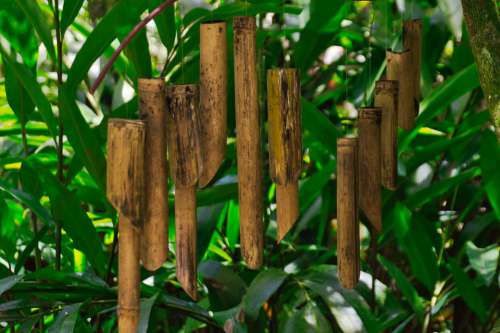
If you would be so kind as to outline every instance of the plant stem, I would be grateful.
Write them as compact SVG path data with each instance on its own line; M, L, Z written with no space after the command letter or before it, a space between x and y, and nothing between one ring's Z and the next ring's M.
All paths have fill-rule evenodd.
M121 52L145 26L165 9L170 6L174 4L177 0L167 0L152 11L132 29L112 55L110 59L103 69L100 73L98 77L90 89L90 93L93 94L97 89L102 82L104 78L111 68Z
M57 73L58 95L58 105L59 115L58 120L59 130L57 150L57 158L58 162L57 167L57 176L60 182L64 185L64 173L63 175L64 163L63 147L64 129L61 113L61 104L59 101L60 90L63 83L63 57L62 50L63 36L60 27L60 23L59 0L54 0L54 21L56 33L57 63ZM55 238L56 248L56 258L55 267L58 272L61 268L61 239L62 229L60 221L57 221Z

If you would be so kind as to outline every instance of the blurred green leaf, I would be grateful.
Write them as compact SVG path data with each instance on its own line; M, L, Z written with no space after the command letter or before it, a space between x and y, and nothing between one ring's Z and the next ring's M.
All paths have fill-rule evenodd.
M303 308L299 310L294 312L287 320L285 324L283 329L283 333L292 333L296 332L307 333L328 333L332 331L328 322L314 302L308 302Z
M283 283L287 277L287 274L281 270L273 268L262 271L256 276L248 288L247 292L242 301L242 307L245 313L251 318L255 320L257 317L262 306L278 289Z
M481 171L483 178L483 183L490 202L498 218L500 219L500 175L498 172L498 167L500 164L500 148L496 136L490 131L484 131L481 140L480 155L481 156L480 163Z
M229 206L227 215L226 234L229 246L230 246L231 250L234 250L238 241L239 237L239 230L240 226L239 219L239 205L236 200L232 200L229 202Z
M340 135L339 131L325 115L320 111L310 102L304 98L301 99L302 111L302 119L303 131L306 131L310 135L314 137L329 150L331 154L336 155L336 140Z
M23 125L27 123L29 116L34 110L34 105L32 101L23 85L23 83L15 73L12 67L8 65L8 60L5 68L5 90L8 102L10 106L16 115L18 119L20 124ZM3 59L4 64L6 63Z
M483 248L476 247L472 241L468 241L466 244L466 252L470 263L472 267L479 275L488 287L490 285L494 278L497 270L497 266L499 257L499 248L495 243L487 247Z
M160 14L154 19L161 40L164 46L167 48L168 52L171 52L175 41L177 32L176 28L175 19L175 11L174 6L169 6ZM160 0L149 0L149 10L150 12L160 5L164 1Z
M70 333L74 332L75 325L78 318L78 314L82 303L78 303L64 306L57 316L54 322L49 329L49 333L58 333L62 332L66 333Z
M472 311L476 313L483 322L485 320L488 312L488 306L484 303L483 297L479 292L475 286L474 281L467 276L467 275L458 264L454 258L450 258L449 263L449 268L453 276L456 286L458 293L463 297L465 302L469 307Z
M141 299L140 306L140 318L137 330L137 333L147 333L152 309L158 297L158 294L156 294L151 297L147 299Z
M22 275L14 275L1 279L0 280L0 296L5 292L12 288L14 286L20 281L24 278L23 277Z
M49 22L42 12L39 6L37 1L29 0L16 0L17 5L21 8L31 23L37 34L40 39L45 46L49 54L55 62L56 59L55 51L50 29Z
M67 29L73 22L77 16L84 2L84 0L71 0L67 1L64 1L63 8L61 16L61 33L64 34L64 33Z

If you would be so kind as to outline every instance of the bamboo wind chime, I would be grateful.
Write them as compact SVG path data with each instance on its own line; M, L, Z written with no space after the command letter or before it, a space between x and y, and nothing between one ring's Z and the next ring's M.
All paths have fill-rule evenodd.
M381 186L393 191L397 189L397 130L398 126L407 131L414 128L420 97L421 29L421 20L404 21L403 38L404 50L400 52L388 50L386 54L387 62L387 79L376 81L374 102L375 107L362 108L359 113L358 124L359 140L355 138L341 138L337 140L337 209L338 231L338 274L341 285L347 288L355 287L359 278L359 235L358 204L366 219L372 228L372 237L376 237L382 230Z
M277 217L278 233L277 242L281 241L296 221L299 215L298 190L298 180L300 175L302 159L301 136L300 100L300 81L297 69L272 69L267 72L269 139L270 174L272 179L276 184Z
M144 156L146 124L139 120L111 119L108 124L108 160L107 183L107 195L110 201L117 210L119 218L118 229L119 234L118 293L119 333L135 333L139 322L140 304L140 242L139 229L141 228L144 212Z

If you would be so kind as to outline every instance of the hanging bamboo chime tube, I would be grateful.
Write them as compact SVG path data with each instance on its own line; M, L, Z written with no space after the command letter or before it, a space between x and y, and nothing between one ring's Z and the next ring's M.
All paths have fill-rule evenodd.
M141 257L143 265L147 270L153 271L159 268L166 261L168 253L168 222L169 218L168 207L168 183L166 129L166 110L165 85L163 79L139 79L138 84L140 114L146 125L145 150L144 164L145 168L145 197L144 220L141 232Z
M185 85L175 85L167 88L168 120L168 144L170 167L172 178L175 185L175 217L176 239L176 266L177 278L185 291L193 299L197 299L197 267L196 246L197 236L196 197L196 189L199 177L199 170L201 163L199 140L199 127L198 112L199 94L197 85L189 84Z
M361 108L359 115L358 123L359 139L359 153L358 157L359 169L359 205L370 224L376 233L382 231L381 194L381 118L382 110L379 108Z
M199 179L199 187L205 187L210 183L218 170L224 158L227 138L227 54L226 23L222 21L202 23L200 27L200 129L200 141L203 167Z
M374 105L382 109L381 124L381 182L384 187L390 190L396 190L397 186L397 118L398 96L398 81L384 80L376 81Z
M278 235L277 242L281 241L294 224L299 216L298 181L300 175L302 159L300 102L300 81L298 71L294 69L270 69L267 73L268 111L269 133L270 174L272 179L276 184L276 193Z
M411 64L411 77L414 83L414 88L415 108L416 115L418 112L418 103L421 97L420 84L421 59L422 41L422 21L419 19L412 19L404 22L403 29L403 42L404 48L410 50Z
M337 238L338 277L341 284L344 288L354 288L358 283L360 272L359 231L358 214L358 138L339 138L337 143Z
M118 269L118 324L120 333L135 333L139 322L140 310L140 241L139 231L142 223L144 204L143 200L144 180L144 153L146 124L139 120L111 119L108 124L108 155L107 178L107 195L113 206L117 209L119 218L118 227Z
M386 55L387 59L387 80L397 80L399 84L398 97L398 113L397 117L398 121L398 126L406 130L410 130L414 127L416 114L415 109L415 91L413 78L411 74L411 54L409 50L406 50L399 52L388 50Z
M262 165L261 148L261 133L258 91L258 82L256 64L256 22L255 17L235 17L233 22L234 38L234 58L235 92L236 132L239 201L240 213L240 239L242 256L250 269L258 269L263 263L263 253L264 237L262 217L262 206L263 194L261 169Z

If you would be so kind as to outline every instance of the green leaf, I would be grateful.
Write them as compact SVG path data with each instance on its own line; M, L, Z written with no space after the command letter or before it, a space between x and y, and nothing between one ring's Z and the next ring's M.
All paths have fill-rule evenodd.
M103 192L105 188L106 170L106 161L103 153L101 147L97 132L91 130L89 126L85 121L75 101L71 96L67 87L63 86L60 90L61 116L65 126L65 132L76 154L83 163Z
M243 297L242 304L244 312L252 319L256 319L262 306L278 289L282 285L288 275L281 270L273 268L264 271L260 272L254 279L248 288L245 296Z
M77 16L83 4L84 0L66 0L64 2L61 19L61 31L63 35L64 33L67 29L73 22Z
M235 200L230 200L229 205L227 216L226 235L230 249L234 250L238 241L239 237L239 230L240 226L239 219L239 203Z
M72 333L74 330L76 322L78 318L78 313L82 304L78 302L77 304L73 304L65 306L59 313L56 318L54 322L49 329L49 333L57 333L61 332L68 333Z
M328 322L319 309L315 303L311 301L307 303L305 307L299 310L294 312L287 320L285 324L283 329L283 333L293 333L297 332L306 333L328 333L332 331Z
M198 207L212 205L223 202L233 199L237 199L238 193L237 183L231 183L210 187L197 192L197 203Z
M55 62L56 57L52 38L50 28L48 24L49 20L45 17L40 8L37 1L31 0L16 0L17 5L21 8L37 33L38 36L47 49L49 54Z
M17 259L14 272L17 274L23 268L27 258L29 257L43 237L45 236L49 229L49 225L45 225L42 229L38 230L38 233L24 249L19 255Z
M149 50L149 46L148 41L146 35L146 30L142 29L141 31L136 34L136 35L125 49L124 51L128 58L134 66L137 77L133 79L142 78L152 78L152 69L151 56ZM131 25L129 30L134 29Z
M329 119L310 102L304 98L301 98L302 112L302 122L304 134L313 136L327 148L331 154L336 155L336 138L340 136L339 130L337 128Z
M149 322L151 313L151 311L158 297L158 293L147 299L141 299L140 306L140 318L137 330L137 333L147 333L148 331Z
M481 278L486 284L488 287L494 279L496 273L499 256L499 249L497 245L493 244L484 248L476 247L472 241L468 241L466 244L466 252L470 263L473 269L478 273Z
M483 297L474 285L474 281L466 274L458 264L455 259L451 258L448 266L453 276L456 286L458 293L463 297L465 302L473 312L475 312L483 322L486 318L488 312L488 308L484 302Z
M74 243L74 247L85 253L90 262L96 271L104 274L105 260L102 249L102 243L92 223L74 193L68 191L49 171L42 168L33 166L32 161L28 161L38 172L44 185L44 189L48 194L55 218L61 223L63 228Z
M401 292L405 297L415 312L418 316L422 321L425 308L424 301L419 295L417 291L399 268L391 262L382 256L378 256L378 259L380 262L395 280L398 287Z
M14 275L1 279L0 280L0 296L5 292L12 288L14 286L20 281L24 278L23 277L22 275Z
M7 100L10 106L16 115L21 125L25 125L27 123L29 116L34 110L34 105L32 101L22 83L15 74L12 67L6 64L5 69L5 89ZM5 60L2 61L5 63Z
M490 131L485 131L482 136L481 140L480 155L480 165L483 182L489 200L498 218L500 219L500 175L498 172L498 167L500 164L500 148L496 136Z
M411 211L402 204L398 202L395 206L392 215L394 231L399 244L406 254L409 260L412 271L416 278L425 285L429 292L433 293L435 284L439 277L439 273L436 255L433 249L432 243L429 236L425 230L424 223L430 223L421 218L412 217Z
M56 120L54 116L50 102L42 91L41 87L33 76L30 70L26 66L15 61L6 52L0 45L0 51L4 63L15 76L20 84L21 83L29 95L31 99L36 105L42 117L48 128L50 133L54 139L57 135L56 126Z
M165 47L167 48L168 52L172 51L173 46L175 41L177 30L176 32L175 17L175 10L174 6L169 6L161 13L154 19L160 38ZM164 1L160 0L149 0L149 10L150 12L160 5Z
M299 189L299 194L300 212L304 212L316 199L321 192L323 188L330 180L330 178L334 171L336 166L335 161L331 160L321 170L310 177L303 181Z
M137 21L141 14L146 8L147 4L147 0L122 0L113 7L99 22L88 37L78 53L68 74L68 78L66 83L70 93L75 93L79 83L87 77L87 73L91 66L97 59L108 47L114 39L118 36L121 27L127 27L132 25Z

